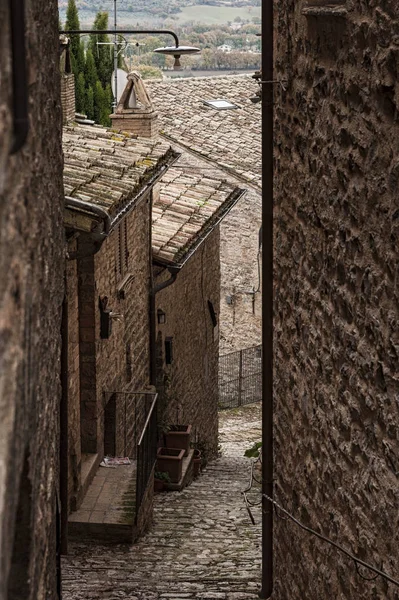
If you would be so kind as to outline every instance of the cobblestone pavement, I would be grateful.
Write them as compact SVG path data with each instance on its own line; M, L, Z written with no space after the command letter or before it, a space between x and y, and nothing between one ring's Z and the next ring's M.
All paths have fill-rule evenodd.
M133 546L104 546L70 542L69 553L63 564L63 600L191 600L248 600L257 598L260 580L261 538L259 511L255 511L256 526L251 525L240 491L247 485L249 474L249 461L243 457L244 450L260 437L260 406L254 405L245 408L226 411L220 414L220 434L222 453L218 459L209 464L201 476L182 492L163 493L156 496L155 522L150 532Z

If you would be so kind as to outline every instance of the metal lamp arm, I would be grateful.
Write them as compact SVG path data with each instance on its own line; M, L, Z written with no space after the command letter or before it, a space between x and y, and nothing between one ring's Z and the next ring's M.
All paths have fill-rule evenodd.
M176 48L180 47L179 46L179 40L177 34L172 31L168 30L118 30L112 29L114 30L66 30L59 32L67 35L81 35L85 34L94 35L102 35L104 34L109 35L144 34L158 34L171 35L174 39Z

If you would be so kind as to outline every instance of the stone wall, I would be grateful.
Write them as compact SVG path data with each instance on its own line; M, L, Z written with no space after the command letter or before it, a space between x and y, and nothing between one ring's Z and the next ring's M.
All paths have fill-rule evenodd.
M55 522L58 481L58 443L60 388L60 334L63 291L64 249L62 214L62 169L58 37L58 11L56 1L31 0L26 6L26 41L28 62L30 131L26 147L14 156L7 157L11 136L11 96L12 90L8 2L0 3L0 326L0 597L9 600L24 598L28 600L43 600L56 597L56 541Z
M157 324L157 389L160 393L160 416L164 425L177 424L191 424L193 428L193 441L197 438L201 445L205 447L209 456L215 455L217 450L218 354L219 347L218 336L220 306L220 266L219 262L220 236L219 228L216 228L179 273L174 284L156 294L156 308L166 313L166 324ZM212 303L218 321L218 325L214 327L210 315L208 300ZM167 360L165 342L172 342L172 354L170 364L166 364ZM156 284L169 276L165 273L156 279Z
M70 503L77 494L80 482L81 470L81 448L80 425L80 364L79 341L79 313L78 290L78 266L76 260L68 260L66 264L67 274L68 318L68 433L69 444L68 453L68 495ZM68 245L68 250L74 253L77 249L77 240L72 240Z
M145 420L139 417L139 410L144 408L144 397L123 393L141 391L149 385L149 308L150 262L149 244L150 200L144 200L110 234L97 254L89 256L94 246L84 234L79 237L77 243L78 253L88 255L68 264L69 328L69 379L70 385L69 408L69 492L73 507L73 498L80 502L84 491L83 486L82 459L90 455L99 454L97 462L103 457L104 453L134 456L137 437ZM104 302L107 297L105 309L119 315L117 319L111 319L111 329L108 337L102 337L100 299Z
M359 0L324 6L325 16L321 16L322 1L310 9L304 1L284 0L275 3L276 25L276 78L285 78L287 91L276 90L275 316L275 452L276 498L304 523L339 542L356 555L397 577L399 564L398 489L398 291L397 251L398 247L399 110L399 26L397 0L369 3ZM351 561L289 522L276 519L275 540L275 599L398 599L397 590L382 579L366 581L358 576Z

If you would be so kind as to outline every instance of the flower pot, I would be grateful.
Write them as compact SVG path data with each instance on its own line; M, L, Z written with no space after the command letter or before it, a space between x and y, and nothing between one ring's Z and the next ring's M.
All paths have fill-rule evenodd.
M184 449L178 449L162 447L158 449L157 458L157 470L168 473L171 483L178 483L182 477L182 470L184 453Z
M154 478L154 492L157 493L162 492L164 489L164 481L159 479Z
M168 448L184 449L184 456L187 456L190 448L190 442L192 425L173 425L167 433L165 433L165 446Z
M201 454L200 450L196 449L194 451L193 467L194 471L194 478L198 477L200 473L201 469L201 462L202 464Z

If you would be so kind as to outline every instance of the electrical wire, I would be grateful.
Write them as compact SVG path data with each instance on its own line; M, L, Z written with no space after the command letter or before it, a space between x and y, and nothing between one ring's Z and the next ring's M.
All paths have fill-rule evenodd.
M277 516L283 520L290 520L295 523L298 527L320 539L348 557L354 562L357 573L363 579L367 581L374 581L378 576L399 587L399 581L395 579L383 571L358 558L342 546L302 523L275 500L263 492L261 496L271 503L276 512ZM253 461L252 460L249 486L242 492L247 510L250 516L251 521L255 526L255 521L250 509L251 506L255 506L263 502L252 502L248 500L247 493L253 488L254 474L254 467L259 458ZM375 574L373 577L366 577L359 572L359 565L371 571ZM285 514L285 517L280 516L277 512L278 510Z

